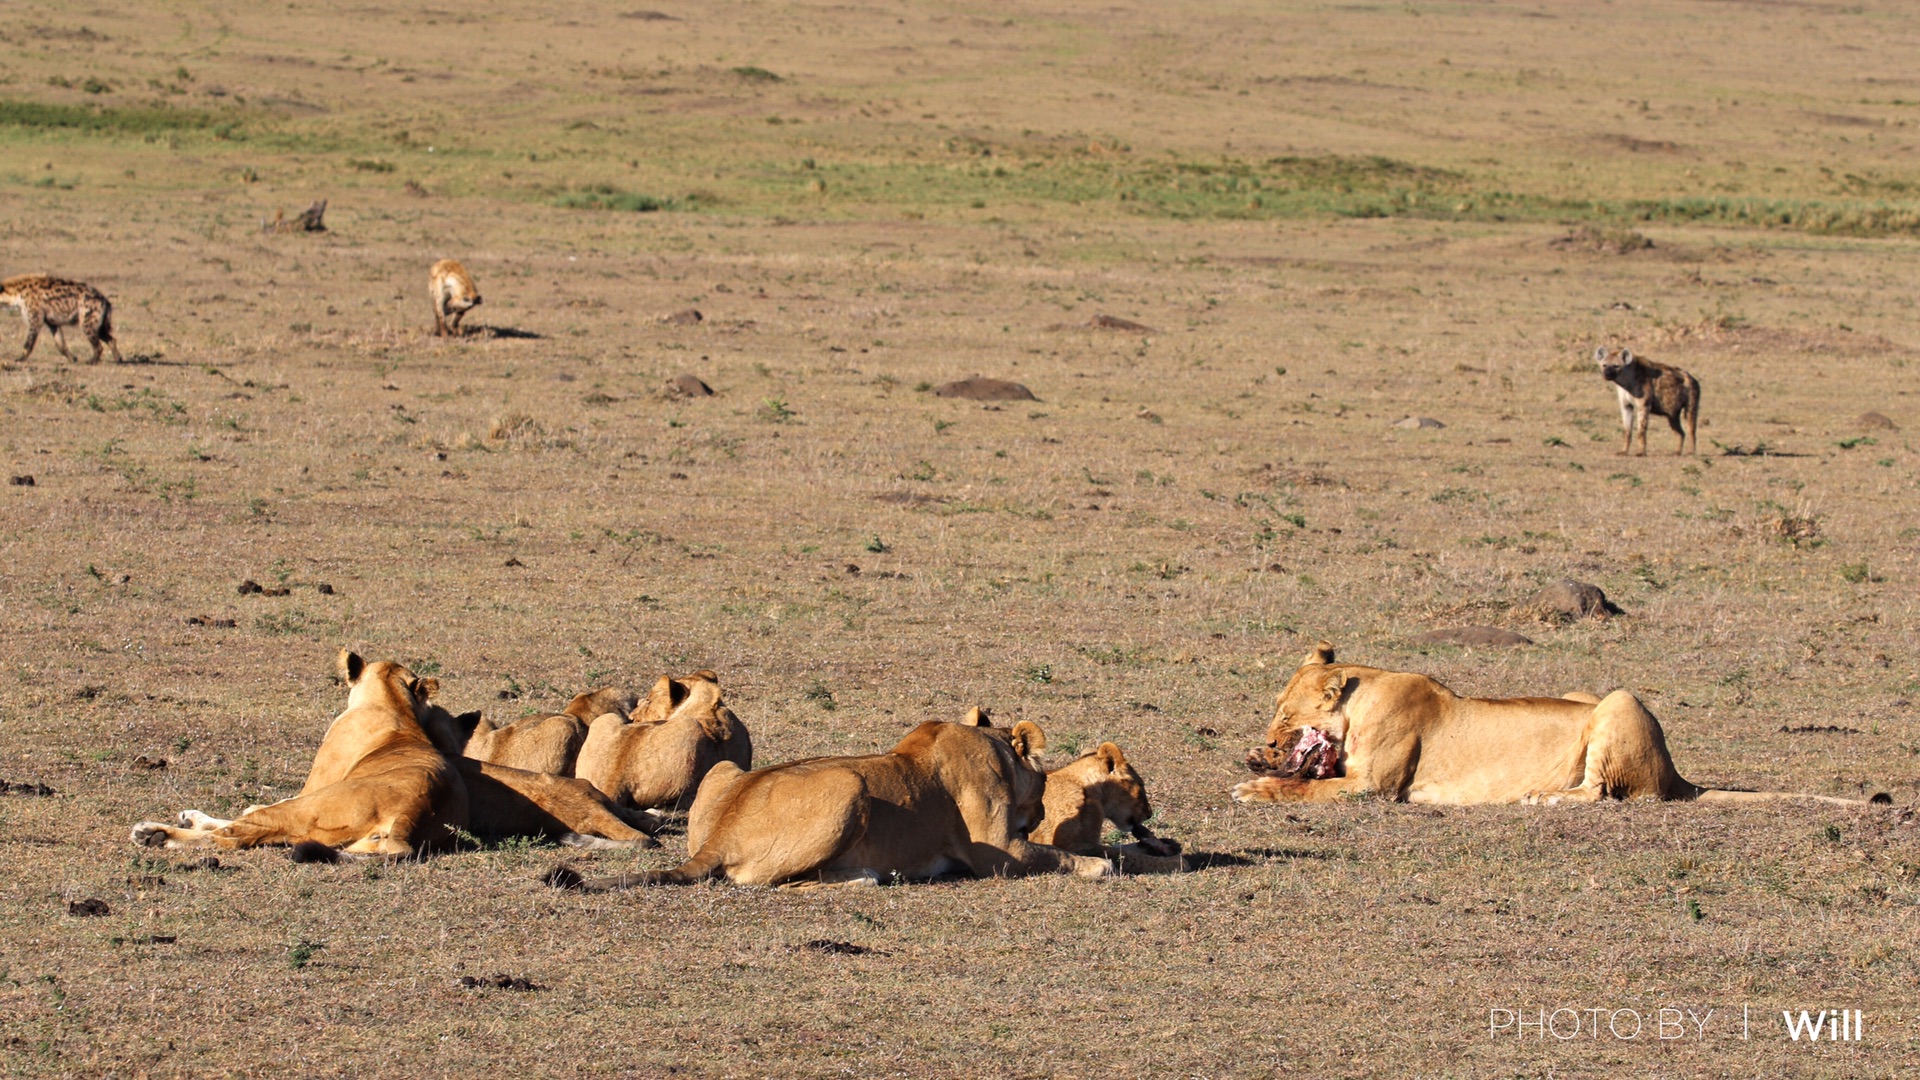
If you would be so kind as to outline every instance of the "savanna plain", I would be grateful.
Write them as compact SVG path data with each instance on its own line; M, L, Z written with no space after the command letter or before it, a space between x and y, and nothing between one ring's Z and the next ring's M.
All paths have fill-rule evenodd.
M112 297L124 364L69 363L47 339L0 382L0 1068L15 1075L979 1075L1898 1076L1920 1071L1916 674L1920 11L1896 3L820 3L673 0L465 7L19 1L0 24L0 276L41 271L94 283ZM1042 726L1056 761L1114 740L1146 777L1159 834L1181 840L1197 868L1187 875L959 881L803 892L707 886L571 895L538 882L562 858L597 873L674 864L685 849L581 854L516 842L395 864L293 865L281 851L221 853L218 867L129 843L130 825L192 807L218 814L293 794L344 692L331 675L340 646L439 678L446 703L505 721L590 689L713 668L764 762L887 749L912 725L982 707ZM1228 797L1290 671L1320 637L1349 661L1423 672L1483 697L1630 688L1661 718L1681 773L1700 784L1857 797L1888 791L1895 805L1238 806ZM1680 456L1657 418L1648 456L1623 457L1616 402L1590 357L1603 344L1687 368L1703 383L1699 454ZM458 257L485 295L459 340L430 337L427 265ZM1622 613L1563 624L1535 616L1527 598L1565 576L1601 586ZM1862 1012L1858 1041L1789 1040L1782 1009ZM973 374L1021 382L1035 401L955 401L930 390ZM1431 644L1420 635L1470 624L1525 634L1518 648ZM326 232L262 231L324 198ZM1495 1022L1562 1010L1555 1034ZM691 372L713 397L666 392Z

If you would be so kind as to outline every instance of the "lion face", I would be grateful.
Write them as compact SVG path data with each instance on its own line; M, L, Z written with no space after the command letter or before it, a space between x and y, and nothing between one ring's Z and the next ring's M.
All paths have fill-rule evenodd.
M1154 815L1142 779L1114 743L1104 743L1089 756L1098 758L1107 771L1100 783L1090 790L1096 795L1103 815L1109 822L1138 836L1145 831L1145 822Z
M1341 775L1346 723L1343 707L1350 679L1333 664L1333 646L1323 640L1306 659L1277 698L1275 714L1267 733L1267 743L1250 751L1245 764L1256 773L1284 778L1323 779Z

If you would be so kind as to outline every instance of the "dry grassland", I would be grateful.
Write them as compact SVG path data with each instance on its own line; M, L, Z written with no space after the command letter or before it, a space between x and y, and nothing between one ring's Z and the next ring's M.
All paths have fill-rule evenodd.
M1318 636L1353 661L1425 671L1477 695L1631 688L1662 718L1682 774L1704 784L1850 795L1920 792L1915 404L1920 14L1894 4L927 4L681 3L444 8L27 2L0 24L0 274L44 270L97 283L114 299L126 366L68 364L50 343L0 373L0 459L0 552L0 779L56 792L0 796L0 1068L17 1075L991 1075L1892 1076L1920 1071L1917 831L1910 816L1824 806L1236 807L1227 797L1291 667ZM961 882L801 894L710 886L585 898L536 884L558 851L515 844L402 865L293 866L277 851L224 855L217 871L127 843L131 823L194 806L216 814L293 793L342 694L329 672L341 644L438 676L450 704L508 718L591 686L713 667L766 761L889 747L910 726L979 705L1042 724L1060 755L1117 740L1149 780L1160 830L1211 865L1181 878ZM1604 341L1686 367L1703 382L1702 455L1621 457L1614 400L1587 358ZM486 295L463 341L431 339L425 267L458 256ZM1521 602L1563 575L1600 584L1626 615L1562 627L1528 619ZM1780 1010L1863 1009L1865 1038L1811 1047L1783 1036ZM929 386L974 374L1022 381L1040 400L985 405L933 397ZM1581 1009L1579 1038L1489 1032L1491 1010ZM1513 628L1537 644L1494 652L1415 643L1421 632L1465 623ZM329 197L327 234L263 235L258 222ZM671 864L682 843L575 860L600 871ZM698 401L661 393L683 371L719 391ZM1714 1015L1661 1040L1659 1008ZM1146 324L1149 334L1093 328L1099 314ZM462 986L504 972L536 989Z

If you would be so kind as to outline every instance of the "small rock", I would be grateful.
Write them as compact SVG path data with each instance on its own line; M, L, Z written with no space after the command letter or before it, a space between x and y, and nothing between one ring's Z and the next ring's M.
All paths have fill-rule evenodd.
M238 595L246 595L262 593L265 589L252 579L246 579L237 588Z
M154 771L166 769L169 764L168 760L163 758L151 758L144 754L136 756L131 763L134 767Z
M689 398L713 396L715 392L703 379L691 373L683 373L668 381L666 391L669 395Z
M511 568L524 567L525 564L516 557L511 557L503 562L503 566Z
M1862 428L1874 430L1897 430L1897 425L1888 417L1878 411L1869 411L1861 414L1856 420L1856 424ZM32 478L28 478L30 483Z
M1443 422L1431 417L1416 417L1410 416L1394 422L1391 426L1398 429L1440 429L1446 426Z
M335 595L336 589L329 583L322 583L316 584L316 591L322 595Z
M1563 578L1544 587L1523 606L1525 610L1544 621L1569 622L1589 618L1602 618L1621 613L1620 609L1610 601L1599 587L1590 584Z
M660 316L658 321L667 325L686 326L697 325L704 320L703 313L690 307L670 314Z
M70 915L82 917L104 916L112 913L109 905L104 901L97 898L88 899L68 902L67 908Z
M1514 632L1495 627L1479 625L1439 629L1416 635L1412 640L1418 643L1459 645L1469 647L1513 647L1535 644L1531 639Z
M1036 396L1024 384L1003 380L975 376L940 385L932 391L936 397L978 401L1037 401Z
M10 477L10 485L17 486L31 487L36 485L35 477L31 475L15 475Z

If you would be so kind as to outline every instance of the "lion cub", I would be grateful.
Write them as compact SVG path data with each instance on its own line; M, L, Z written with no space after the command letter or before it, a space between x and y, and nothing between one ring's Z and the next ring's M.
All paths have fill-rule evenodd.
M1635 432L1639 434L1643 457L1647 452L1647 429L1649 414L1665 417L1681 439L1675 455L1685 452L1690 434L1697 454L1697 428L1701 386L1694 376L1676 367L1636 357L1630 349L1622 348L1618 360L1610 362L1607 349L1603 346L1596 349L1594 360L1600 365L1604 379L1615 386L1626 436L1623 454L1630 453Z
M19 362L24 362L32 354L42 327L50 328L57 346L70 361L75 359L64 339L63 326L77 326L94 350L90 363L100 362L103 343L111 348L116 362L123 361L112 331L111 302L97 289L84 283L55 278L44 274L27 274L0 280L0 302L19 309L28 329Z
M430 271L430 291L435 317L435 336L460 336L463 332L458 324L468 310L482 303L482 299L472 278L461 263L452 259L442 259L433 264Z
M1047 771L1042 803L1043 819L1029 831L1028 839L1034 843L1058 847L1071 853L1112 858L1124 873L1168 873L1186 870L1179 842L1155 836L1145 823L1153 814L1142 779L1117 745L1106 741L1095 750L1062 767ZM1137 842L1117 847L1102 844L1103 825L1109 821L1130 832Z

